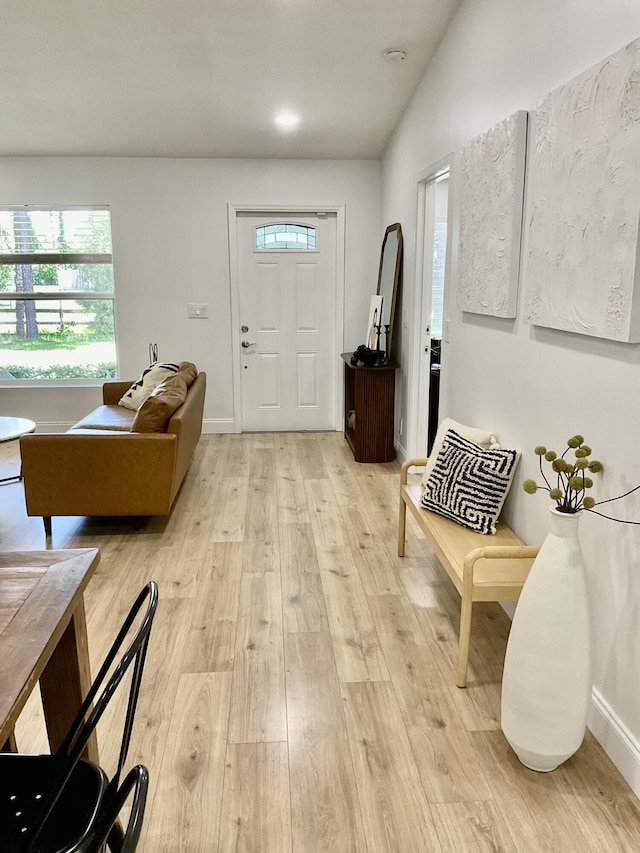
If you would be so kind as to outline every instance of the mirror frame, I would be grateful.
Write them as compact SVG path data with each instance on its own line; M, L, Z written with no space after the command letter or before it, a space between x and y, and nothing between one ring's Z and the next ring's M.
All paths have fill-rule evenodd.
M384 325L385 317L388 317L389 333L388 340L386 341L388 358L393 361L393 338L396 302L402 267L403 243L401 223L394 223L386 228L382 244L381 250L377 289L376 294L381 296L382 278L386 245L390 234L397 231L397 248L394 268L394 274L391 295L391 302L390 306L383 304L382 312Z

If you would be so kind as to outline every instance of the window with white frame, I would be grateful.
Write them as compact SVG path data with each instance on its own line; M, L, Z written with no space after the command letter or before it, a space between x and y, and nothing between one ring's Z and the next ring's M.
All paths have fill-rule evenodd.
M104 379L117 376L114 313L114 287L110 213L105 207L48 208L35 206L0 206L0 379L3 383L21 381Z

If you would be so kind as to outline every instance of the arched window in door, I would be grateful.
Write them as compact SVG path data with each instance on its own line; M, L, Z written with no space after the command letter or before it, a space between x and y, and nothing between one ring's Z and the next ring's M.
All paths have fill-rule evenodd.
M307 226L290 223L281 223L255 227L255 250L260 251L285 250L308 251L316 251L317 247L316 238L316 228L312 226Z

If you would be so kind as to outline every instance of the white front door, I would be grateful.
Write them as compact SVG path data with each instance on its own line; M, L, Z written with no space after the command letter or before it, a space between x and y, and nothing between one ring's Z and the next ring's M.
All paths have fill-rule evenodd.
M237 217L242 431L329 430L335 428L335 387L338 358L335 339L336 263L336 215L280 214L271 216L238 212Z

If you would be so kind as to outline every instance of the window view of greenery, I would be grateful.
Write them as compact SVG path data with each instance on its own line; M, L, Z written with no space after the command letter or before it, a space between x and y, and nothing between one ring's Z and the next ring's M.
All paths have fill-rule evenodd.
M0 209L0 380L37 380L111 378L117 375L114 321L114 289L109 210L100 209L73 209L55 210L26 207Z

